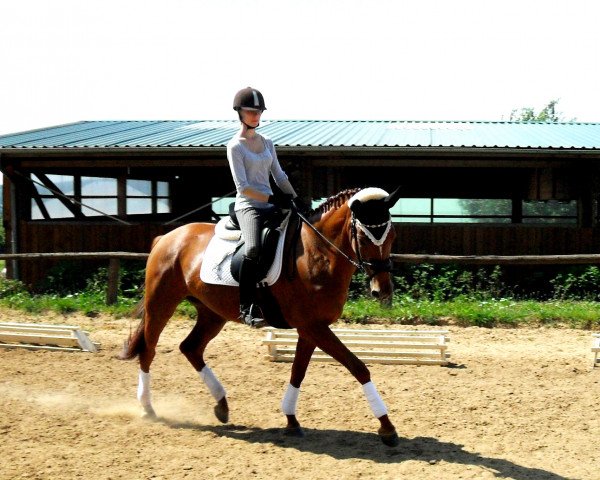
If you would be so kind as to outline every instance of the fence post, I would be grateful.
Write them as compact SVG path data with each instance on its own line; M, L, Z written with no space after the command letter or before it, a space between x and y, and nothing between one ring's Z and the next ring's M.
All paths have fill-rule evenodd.
M120 260L117 258L109 258L108 276L108 280L106 301L107 305L112 305L117 303L117 297L119 285L119 280Z

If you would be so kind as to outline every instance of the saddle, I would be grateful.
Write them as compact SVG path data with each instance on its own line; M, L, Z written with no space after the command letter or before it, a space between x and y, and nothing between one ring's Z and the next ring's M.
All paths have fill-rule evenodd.
M280 209L275 208L265 216L262 234L262 246L259 260L260 266L260 275L263 280L257 285L256 300L264 315L265 320L272 326L278 328L291 328L283 316L280 307L269 286L276 281L280 274L282 269L288 271L288 275L293 275L294 269L294 259L289 248L300 233L298 228L300 224L297 216L283 213ZM239 282L239 269L244 251L243 247L244 243L241 234L233 206L230 206L230 215L220 220L215 227L215 236L210 242L206 250L206 257L202 264L200 276L205 283L233 286ZM283 264L274 265L275 258ZM285 238L281 238L281 232L285 232ZM290 264L284 269L286 263Z
M264 215L263 226L261 233L261 247L258 262L258 269L257 274L258 278L264 278L269 270L274 260L280 235L279 227L286 216L278 207L271 207L260 212ZM244 239L240 235L240 240L236 247L231 260L230 271L233 278L239 282L239 272L244 250L243 248L245 243ZM228 220L224 225L224 230L231 232L240 231L240 228L234 208L233 202L229 207L229 215Z

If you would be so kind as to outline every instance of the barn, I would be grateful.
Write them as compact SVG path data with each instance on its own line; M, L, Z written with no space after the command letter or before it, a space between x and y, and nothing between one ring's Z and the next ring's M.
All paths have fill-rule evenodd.
M303 199L317 202L348 187L377 186L389 190L402 186L402 197L392 212L398 236L394 252L460 255L527 255L599 253L600 247L598 224L598 196L600 192L600 123L563 123L452 121L350 121L266 120L258 130L273 139L282 165ZM8 253L117 251L147 252L154 236L191 221L211 221L224 213L234 189L226 159L226 143L238 129L238 121L203 120L199 121L86 121L0 136L0 163L4 178L4 223ZM8 263L8 275L35 286L52 263L16 261Z

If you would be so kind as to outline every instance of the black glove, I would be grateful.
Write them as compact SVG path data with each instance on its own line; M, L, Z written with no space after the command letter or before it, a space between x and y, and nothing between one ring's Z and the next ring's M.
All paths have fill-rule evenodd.
M287 194L278 192L268 197L268 203L269 203L283 209L291 209L293 194Z
M292 202L295 208L300 214L305 215L310 211L310 209L306 203L298 196L292 200Z

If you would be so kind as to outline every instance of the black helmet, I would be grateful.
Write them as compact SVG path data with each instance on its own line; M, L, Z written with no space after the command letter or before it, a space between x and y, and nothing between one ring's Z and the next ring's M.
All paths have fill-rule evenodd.
M237 93L234 98L233 107L234 110L238 111L242 108L247 108L259 110L263 111L267 109L266 108L263 96L259 91L250 87L246 87L238 92Z

